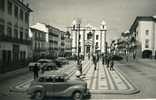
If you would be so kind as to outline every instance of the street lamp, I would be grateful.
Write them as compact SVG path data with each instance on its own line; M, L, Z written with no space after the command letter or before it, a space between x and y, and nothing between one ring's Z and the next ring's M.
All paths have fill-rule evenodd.
M78 42L78 47L77 45L78 49L77 47L78 52L77 57L77 64L79 65L80 51L80 29L81 19L77 18L79 19L74 20L72 24L73 26L72 30L76 31L77 33L78 31L78 35L76 34L78 37L77 36Z
M102 41L102 33L104 30L104 40L105 50L105 54L107 54L107 48L106 35L107 29L106 22L104 21L102 21L101 26L101 43ZM102 42L101 44L101 51L102 49Z

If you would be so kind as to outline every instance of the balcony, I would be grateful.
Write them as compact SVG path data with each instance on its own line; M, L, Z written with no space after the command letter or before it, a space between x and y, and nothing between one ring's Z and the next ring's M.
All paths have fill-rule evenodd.
M27 45L31 45L32 41L31 40L21 39L16 38L4 35L0 35L0 41L8 42L15 43L23 44Z

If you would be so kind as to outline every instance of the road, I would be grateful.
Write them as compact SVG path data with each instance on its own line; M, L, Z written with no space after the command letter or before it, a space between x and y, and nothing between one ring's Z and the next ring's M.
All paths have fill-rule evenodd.
M156 98L156 91L155 93L156 87L156 64L154 60L140 59L139 60L127 63L128 62L116 62L115 65L115 70L113 71L109 71L109 69L104 66L99 62L98 66L96 71L93 70L93 65L91 61L85 61L83 64L83 72L85 76L84 80L88 83L88 88L90 89L91 93L91 98L88 99L91 100L95 100L100 99L98 100L105 99L133 99L152 98ZM28 83L28 81L32 79L32 73L27 73L19 76L15 76L1 81L0 86L0 96L1 100L30 100L26 94L25 92L10 91L12 87L20 88L21 87L27 87ZM70 68L66 66L59 70L65 70L69 72L72 77L70 78L74 78L74 74L75 69L74 67L69 69ZM52 98L54 99L60 100L64 100L65 98ZM44 99L47 100L53 99L50 97L46 98ZM75 62L71 62L70 64L72 67ZM137 94L135 88L140 91L139 93L137 90Z

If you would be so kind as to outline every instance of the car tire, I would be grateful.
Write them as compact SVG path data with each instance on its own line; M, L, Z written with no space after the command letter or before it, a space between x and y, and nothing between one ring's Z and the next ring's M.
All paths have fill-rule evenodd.
M39 91L35 91L37 92L34 92L33 97L34 100L41 100L45 97L44 96L43 92Z
M79 91L77 91L73 93L72 98L74 100L82 100L82 96L83 97L81 92Z

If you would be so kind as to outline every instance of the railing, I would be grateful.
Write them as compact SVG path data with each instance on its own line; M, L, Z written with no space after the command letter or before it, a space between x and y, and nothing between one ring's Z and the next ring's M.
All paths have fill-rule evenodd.
M29 45L33 42L31 40L25 39L21 39L17 38L4 35L0 35L0 41L10 42L24 44Z

